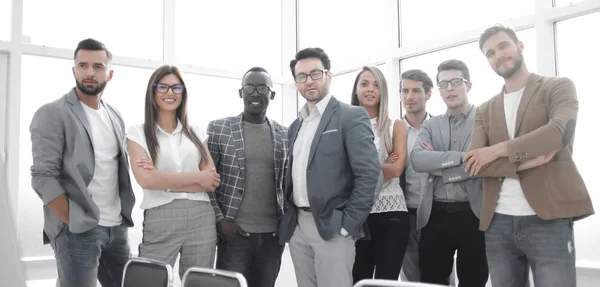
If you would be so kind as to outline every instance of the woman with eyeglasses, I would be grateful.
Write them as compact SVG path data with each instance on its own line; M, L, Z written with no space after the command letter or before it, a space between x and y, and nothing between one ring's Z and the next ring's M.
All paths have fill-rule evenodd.
M220 185L220 177L215 171L212 159L203 141L207 137L204 130L196 126L189 126L187 115L187 91L180 72L176 67L166 65L157 69L150 78L147 88L145 102L145 123L130 127L127 134L132 172L137 182L143 189L143 199L140 207L144 209L143 238L139 248L139 257L162 261L173 266L178 255L181 255L178 272L181 277L189 267L213 267L217 237L215 215L207 193L213 191Z
M403 191L399 184L399 179L404 169L407 158L407 146L408 128L405 122L399 120L393 121L389 118L388 101L388 89L386 80L382 72L377 67L367 66L360 71L355 80L351 97L351 105L360 106L366 109L371 119L371 124L374 134L374 143L377 149L383 175L383 184L367 221L371 239L356 241L356 256L353 271L353 279L355 283L363 279L387 279L398 280L409 236L410 228L409 217Z

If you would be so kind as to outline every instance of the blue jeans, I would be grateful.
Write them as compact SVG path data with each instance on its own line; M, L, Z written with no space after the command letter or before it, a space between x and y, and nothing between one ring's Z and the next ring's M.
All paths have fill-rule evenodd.
M127 227L122 226L108 227L98 226L86 232L79 234L71 233L66 225L61 232L51 242L52 249L54 249L60 286L63 287L96 287L98 280L103 287L120 287L122 283L123 271L125 265L130 257L130 251L128 241Z
M495 213L489 228L485 233L487 258L493 287L522 287L529 286L529 267L531 267L535 286L555 287L576 286L575 255L573 228L573 222L571 218L564 219L544 220L536 216L511 216Z
M232 239L224 241L219 239L217 251L217 259L216 268L219 269L237 272L243 274L247 281L249 287L274 287L280 269L282 253L284 249L284 245L279 245L279 237L273 237L272 233L254 233L247 237L238 234Z

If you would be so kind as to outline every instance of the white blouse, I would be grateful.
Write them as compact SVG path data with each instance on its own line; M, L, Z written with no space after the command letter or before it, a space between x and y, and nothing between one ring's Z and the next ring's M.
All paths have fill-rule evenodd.
M157 153L157 157L154 163L156 170L164 172L197 172L202 158L200 152L190 139L186 137L182 130L182 124L178 121L176 129L170 134L166 132L156 125L156 134L159 147ZM176 192L172 192L165 190L153 190L143 189L143 199L140 208L144 209L148 209L160 206L169 203L175 199L185 199L203 201L210 201L208 195L204 192L194 193ZM127 133L127 138L134 142L138 143L146 152L149 159L150 153L146 141L143 123L130 127ZM207 136L204 130L196 126L192 126L191 128L199 139L204 142Z
M403 191L399 184L399 178L397 177L384 182L382 189L372 208L371 213L378 213L398 211L407 211L407 208ZM376 147L380 163L383 164L389 158L389 154L386 150L381 151L380 138L378 134L376 124L378 119L374 117L371 121L371 126L374 133L374 143ZM391 123L389 132L393 138L393 123Z

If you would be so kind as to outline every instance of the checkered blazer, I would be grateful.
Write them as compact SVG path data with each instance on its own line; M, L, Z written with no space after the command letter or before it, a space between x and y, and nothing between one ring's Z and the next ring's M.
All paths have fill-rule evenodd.
M244 192L245 176L245 148L243 134L243 126L242 115L235 117L230 117L209 122L207 130L208 137L207 145L215 165L217 171L221 177L221 186L212 193L208 193L216 215L217 221L225 218L232 220L236 217L239 208L241 204ZM267 119L268 123L271 128L274 150L275 179L278 210L279 216L282 216L284 211L283 186L283 175L285 174L288 145L288 141L287 128L282 126L276 122Z

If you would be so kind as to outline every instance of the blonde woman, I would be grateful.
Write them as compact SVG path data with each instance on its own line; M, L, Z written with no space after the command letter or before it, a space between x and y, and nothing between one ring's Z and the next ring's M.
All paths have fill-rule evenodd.
M363 279L372 278L398 280L410 232L409 218L403 191L399 183L399 178L404 169L407 158L407 151L406 147L408 132L408 128L405 122L400 120L393 121L389 118L387 82L382 72L377 67L367 66L362 69L357 76L353 88L351 105L360 106L366 109L371 119L371 125L375 136L374 140L378 153L384 179L384 183L367 220L371 238L367 240L359 240L356 244L356 257L353 269L353 278L355 283Z

